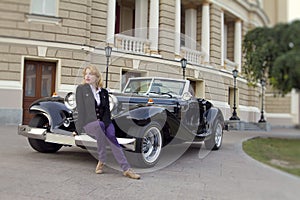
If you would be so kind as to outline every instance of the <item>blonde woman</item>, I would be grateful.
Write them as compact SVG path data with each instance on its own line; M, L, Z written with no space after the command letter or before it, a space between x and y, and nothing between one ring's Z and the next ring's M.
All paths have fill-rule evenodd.
M78 114L78 119L76 123L76 128L79 133L84 132L93 137L97 140L98 163L95 170L96 173L99 174L103 173L103 168L105 164L106 158L106 140L109 143L113 154L115 158L120 165L123 171L123 175L130 178L136 179L140 179L140 175L136 174L131 168L125 156L123 151L116 138L115 133L115 129L113 124L111 120L111 115L109 107L109 100L108 91L103 88L103 82L102 77L100 73L95 66L89 65L83 69L83 83L78 86L76 90L76 99Z

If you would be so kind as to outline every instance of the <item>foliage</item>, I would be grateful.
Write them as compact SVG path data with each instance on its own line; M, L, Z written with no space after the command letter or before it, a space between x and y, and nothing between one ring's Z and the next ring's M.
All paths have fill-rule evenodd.
M270 83L276 88L280 90L284 94L285 94L292 90L292 88L300 89L300 52L296 50L292 50L280 56L275 60L272 72L271 73Z
M263 78L268 78L270 83L274 88L279 90L283 94L290 92L292 88L300 88L298 77L299 77L300 65L299 55L300 51L300 21L295 21L289 24L278 24L273 27L258 27L248 32L245 36L243 45L243 49L245 56L245 61L243 71L245 77L251 85L256 85L257 82Z

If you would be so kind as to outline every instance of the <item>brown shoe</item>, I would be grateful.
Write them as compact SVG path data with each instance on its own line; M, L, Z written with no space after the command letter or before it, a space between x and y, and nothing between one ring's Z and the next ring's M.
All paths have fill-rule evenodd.
M132 169L129 169L125 171L124 170L123 175L129 178L136 179L140 179L141 176L140 175L135 173Z
M103 172L104 163L103 163L100 161L98 161L98 163L96 167L95 172L97 174L102 174Z

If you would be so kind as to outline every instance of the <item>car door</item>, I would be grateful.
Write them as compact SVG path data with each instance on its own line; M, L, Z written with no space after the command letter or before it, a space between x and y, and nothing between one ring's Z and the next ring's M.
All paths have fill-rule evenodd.
M198 101L193 98L192 99L184 101L182 101L181 106L181 120L182 122L191 132L196 133L197 133L200 122L200 110Z

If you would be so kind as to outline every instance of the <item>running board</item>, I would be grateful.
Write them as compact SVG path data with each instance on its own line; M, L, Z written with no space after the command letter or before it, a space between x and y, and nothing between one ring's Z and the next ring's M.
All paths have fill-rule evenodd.
M73 133L68 134L64 134L48 132L47 129L41 128L36 128L30 127L27 125L19 125L18 128L18 134L30 138L36 139L43 140L46 142L55 143L64 145L77 146L81 146L88 147L97 148L97 141L93 138L86 134L76 135L74 137ZM135 151L136 147L136 139L134 138L117 138L118 143L125 149L128 150Z

